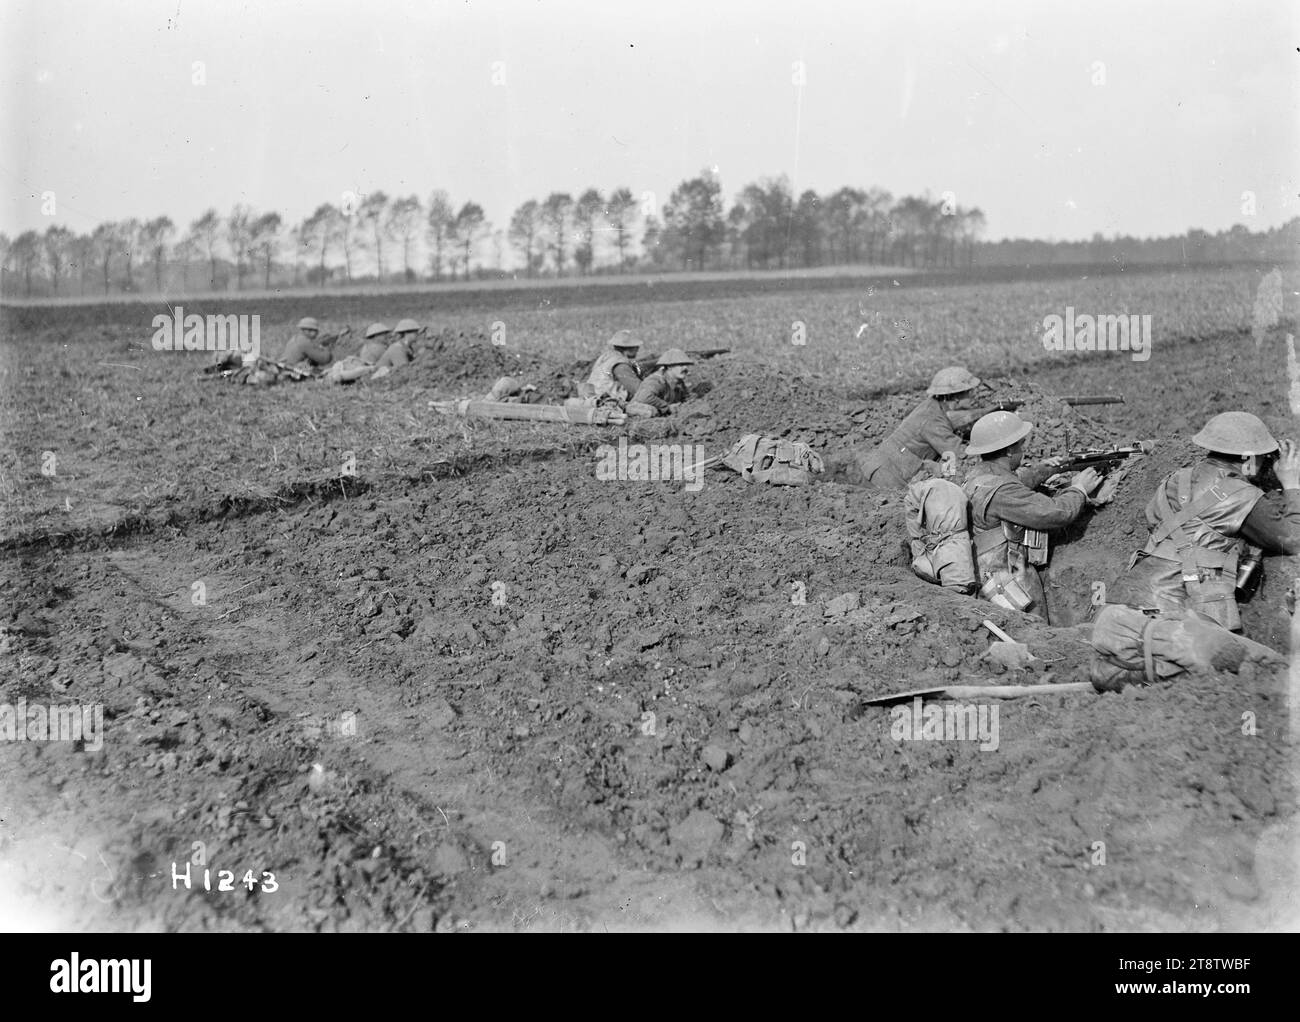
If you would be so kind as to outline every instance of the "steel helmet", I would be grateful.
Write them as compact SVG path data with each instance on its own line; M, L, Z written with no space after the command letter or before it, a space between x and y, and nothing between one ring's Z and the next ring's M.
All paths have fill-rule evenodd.
M1010 411L995 411L981 417L972 427L969 444L966 449L969 454L982 455L1000 451L1011 446L1028 435L1033 427L1032 423L1021 419L1018 415Z
M656 368L661 368L681 365L685 366L695 364L695 360L689 357L683 350L675 348L671 348L656 360Z
M927 391L930 396L945 396L971 390L980 385L980 379L969 372L963 367L951 366L938 371L933 378Z
M1192 443L1212 451L1240 456L1261 455L1270 453L1279 449L1279 444L1259 418L1246 412L1232 411L1219 414L1210 419L1203 429L1192 438Z
M616 332L611 338L608 345L613 348L620 348L639 349L642 343L629 331L625 329Z
M365 333L365 338L369 339L373 337L391 332L389 327L382 323L373 323L367 329Z
M399 321L393 329L394 333L400 334L408 332L416 332L420 329L419 324L412 319L407 318Z
M297 329L302 330L314 330L319 331L319 325L316 319L311 317L304 317L297 323Z

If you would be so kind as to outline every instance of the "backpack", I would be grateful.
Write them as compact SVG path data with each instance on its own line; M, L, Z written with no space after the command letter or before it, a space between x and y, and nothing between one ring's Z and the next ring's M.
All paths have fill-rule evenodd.
M722 464L736 471L748 482L763 482L781 485L803 485L811 482L814 474L820 474L824 468L822 458L805 443L764 437L757 434L747 434L734 444L722 459Z
M1019 574L1007 567L989 570L982 585L975 555L978 548L971 531L970 499L965 489L946 479L923 479L909 485L905 498L906 518L914 573L927 581L968 594L978 593L983 599L1006 609L1026 611L1033 605L1033 600Z
M905 495L906 521L912 558L911 566L915 574L927 581L968 594L973 593L979 586L972 555L967 496L961 487L947 479L931 478L910 484Z

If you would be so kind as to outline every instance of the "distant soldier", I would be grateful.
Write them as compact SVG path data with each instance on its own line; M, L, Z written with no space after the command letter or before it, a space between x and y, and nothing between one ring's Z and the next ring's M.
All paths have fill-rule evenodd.
M395 368L409 364L414 357L413 345L420 328L418 323L411 319L401 319L392 330L396 339L391 343L379 358L376 364L376 369L388 367Z
M1101 483L1100 473L1090 467L1079 472L1066 490L1053 497L1033 491L1059 470L1060 459L1051 459L1036 468L1021 469L1025 440L1034 427L1013 412L995 411L980 418L972 428L968 454L981 456L981 465L971 471L963 488L970 502L970 523L981 597L1048 620L1045 592L1037 566L1046 562L1046 533L1066 527L1080 515L1089 497Z
M658 359L656 367L640 384L626 410L631 414L638 414L633 406L638 405L651 411L640 411L641 414L664 416L672 414L672 406L685 400L686 395L685 378L695 361L680 349L672 348Z
M328 365L334 358L329 346L331 340L318 344L319 324L315 318L305 317L298 322L296 334L290 339L280 359L285 365L294 366L304 361L316 366Z
M1256 416L1238 410L1215 415L1191 441L1208 452L1201 462L1174 472L1160 483L1144 511L1151 534L1143 550L1134 553L1125 572L1107 594L1107 601L1166 617L1181 616L1190 609L1232 631L1241 630L1236 594L1241 556L1247 545L1271 555L1300 553L1300 453L1292 441L1278 442ZM1274 471L1284 490L1282 498L1267 497L1256 483L1275 452L1281 452Z
M618 396L617 389L622 388L622 401L627 401L635 395L641 384L641 379L634 360L641 344L628 330L619 330L611 337L606 350L595 360L585 385L596 398Z
M923 466L937 475L941 467L946 475L953 475L962 450L961 440L954 430L949 413L965 407L981 381L962 367L943 368L933 378L925 398L873 452L850 463L847 474L851 482L859 482L878 490L901 490Z
M372 323L365 332L365 339L359 353L360 360L374 366L388 349L391 339L391 329L382 323Z

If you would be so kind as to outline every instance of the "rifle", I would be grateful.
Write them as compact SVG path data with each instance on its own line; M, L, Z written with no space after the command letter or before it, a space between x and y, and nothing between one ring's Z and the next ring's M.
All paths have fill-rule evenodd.
M1155 446L1149 442L1140 441L1127 445L1112 445L1108 447L1083 449L1066 453L1057 471L1061 473L1080 471L1091 467L1104 476L1129 458L1149 454Z
M658 365L658 354L644 357L635 361L639 373L643 378L654 372ZM722 348L687 350L686 354L698 361L706 360L721 354L729 353L730 349Z
M965 438L976 421L985 415L995 411L1015 411L1027 403L1027 398L1018 400L1003 400L992 405L976 409L959 409L947 413L953 424L954 431ZM1070 406L1086 406L1124 403L1124 397L1117 395L1065 395L1056 399Z

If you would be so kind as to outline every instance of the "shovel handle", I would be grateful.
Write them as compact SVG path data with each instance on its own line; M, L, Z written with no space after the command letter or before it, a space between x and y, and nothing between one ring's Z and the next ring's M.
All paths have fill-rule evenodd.
M966 699L993 698L1004 699L1035 695L1059 694L1069 692L1094 691L1093 685L1089 682L1069 682L1071 683L991 686L971 685L948 686L944 691L944 696L948 698L962 698Z
M989 619L984 619L982 622L983 626L985 627L997 637L1003 641L1008 642L1016 642L1014 639Z

